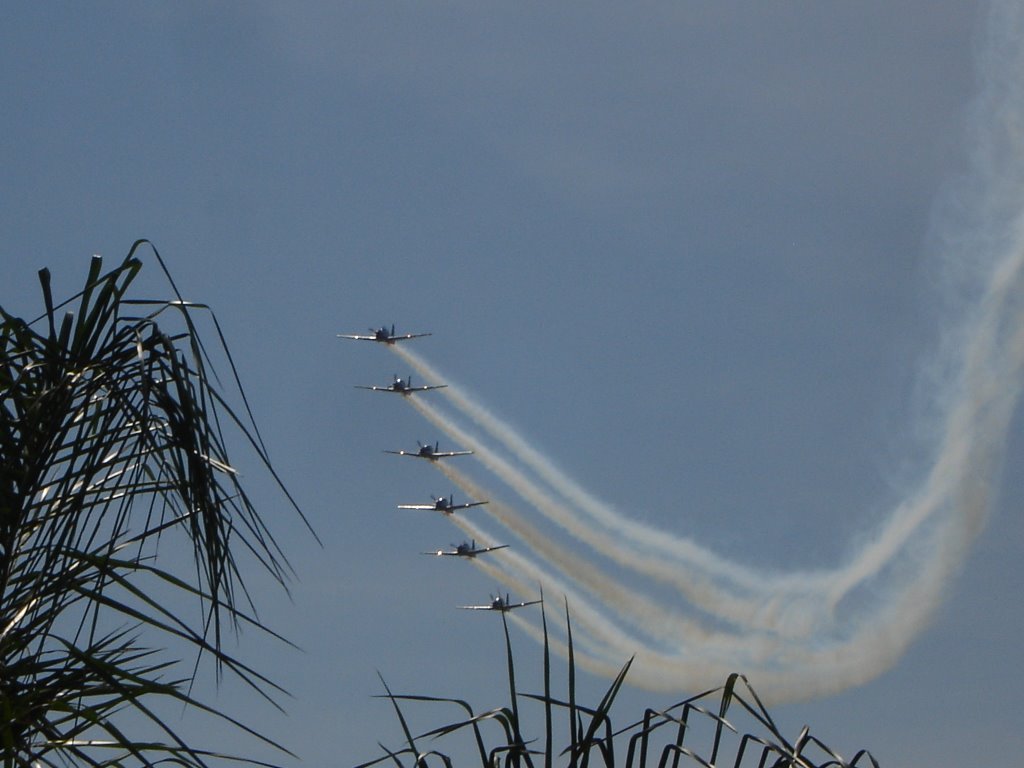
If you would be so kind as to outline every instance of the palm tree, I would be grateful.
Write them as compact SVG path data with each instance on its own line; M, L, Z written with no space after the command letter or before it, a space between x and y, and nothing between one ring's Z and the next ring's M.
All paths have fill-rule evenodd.
M240 387L241 412L232 408L216 386L211 361L195 327L196 313L210 317L235 386L239 381L215 319L206 306L183 301L154 247L153 252L177 298L161 301L130 299L127 292L142 265L135 252L149 243L139 240L119 266L103 274L100 257L94 257L83 291L65 303L54 305L48 270L39 272L46 312L30 323L0 310L0 747L4 766L206 764L215 754L192 746L170 726L162 702L196 708L260 737L238 721L203 704L193 694L190 683L201 658L213 659L219 674L232 673L262 695L272 699L277 689L266 677L225 652L221 639L244 623L269 632L258 620L242 579L240 553L253 558L283 586L289 574L287 562L241 485L227 455L223 429L229 427L247 443L276 480ZM184 645L195 658L183 675L162 649ZM182 598L199 604L192 622L182 618ZM77 300L77 313L57 314ZM166 552L191 553L174 562Z

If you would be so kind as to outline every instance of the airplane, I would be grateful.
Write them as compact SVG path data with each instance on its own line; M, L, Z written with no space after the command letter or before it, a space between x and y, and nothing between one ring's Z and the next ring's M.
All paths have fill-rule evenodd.
M412 386L411 381L411 376L405 379L399 377L395 374L393 384L386 386L378 386L356 385L354 387L373 391L392 392L407 395L417 392L421 392L443 388L447 386L446 384L432 385Z
M444 556L451 556L467 558L474 558L479 555L506 548L510 545L502 545L478 548L475 543L475 539L470 542L464 542L454 546L454 550L438 550L434 552L426 552L420 553L425 555Z
M335 334L340 338L359 340L372 341L393 345L398 341L402 341L432 335L429 333L423 333L396 335L394 323L389 330L385 325L377 329L369 328L373 335L345 334Z
M401 450L396 451L390 450L386 450L383 452L395 455L417 457L424 458L433 461L443 458L473 454L472 450L460 451L449 451L443 452L439 451L439 440L432 447L429 443L425 445L417 441L419 448L416 452Z
M434 504L406 505L398 505L397 509L436 511L449 515L458 510L484 505L489 501L479 501L460 504L454 504L451 497L432 497Z
M502 598L500 594L492 597L491 604L485 605L457 606L461 609L474 610L489 610L503 612L507 612L519 608L543 602L539 600L518 603L514 604L510 603L508 594L507 592L505 598Z

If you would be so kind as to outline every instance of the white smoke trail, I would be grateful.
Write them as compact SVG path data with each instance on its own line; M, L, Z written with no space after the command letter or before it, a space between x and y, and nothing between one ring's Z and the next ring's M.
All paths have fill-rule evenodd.
M894 663L926 623L941 599L943 588L957 568L987 509L989 492L1017 399L1024 358L1024 315L1019 307L1004 321L1005 306L1020 296L1024 249L1017 248L996 266L982 315L964 350L963 394L949 415L941 450L920 491L898 508L873 542L860 551L849 564L829 574L819 574L813 583L833 607L850 591L884 571L931 518L941 518L921 552L913 577L890 588L886 599L843 640L822 632L799 643L791 632L784 639L756 633L764 627L763 617L748 616L749 635L729 638L693 623L691 627L671 621L685 654L661 653L593 618L600 614L584 594L577 594L571 605L586 608L588 629L598 653L586 663L608 669L610 659L637 653L629 682L649 687L674 689L682 685L710 685L737 667L755 675L773 700L833 692L870 679ZM506 511L497 519L523 537L541 558L592 590L615 614L648 628L653 617L649 606L629 605L633 592L618 589L581 561L555 549ZM555 502L476 439L468 436L433 409L416 402L418 410L455 438L473 446L487 465L538 508L550 512ZM604 551L615 544L610 538L596 538L576 522L562 523L567 530ZM506 434L508 427L473 419L504 445L517 445ZM450 476L469 493L483 496L484 490L450 470ZM435 379L437 372L406 353L411 365ZM550 565L546 574L531 568L531 577L551 583ZM1004 323L1012 331L1009 339L996 338L997 327ZM456 407L462 404L462 393L450 386ZM619 542L627 560L639 555ZM793 618L792 606L782 606L779 615ZM777 579L769 588L784 592L785 582ZM693 577L683 568L679 578ZM666 607L661 618L673 615Z
M549 569L538 565L529 557L517 552L503 551L492 560L473 558L472 562L491 577L520 594L528 594L532 591L525 579L537 584L544 582L557 594L565 596L574 605L574 621L590 631L590 636L611 639L613 648L634 647L641 642L622 633L600 613L591 608L588 600L568 583L553 576ZM490 539L475 523L456 513L447 517L466 535L484 541ZM482 495L479 488L467 479L443 465L437 465L446 475L460 486L465 492L478 497ZM553 551L545 549L544 538L528 526L523 525L522 534L526 541L551 556ZM494 505L500 507L496 516L501 522L515 517L502 509L500 505ZM592 657L589 662L600 665Z
M545 563L544 568L512 552L511 571L544 583L550 592L568 597L574 620L584 633L579 635L586 650L577 649L577 658L587 668L615 673L622 659L637 653L631 675L631 682L669 690L678 688L682 676L695 685L712 685L740 664L745 669L771 667L770 661L794 654L795 644L788 640L749 633L737 635L709 631L694 621L689 621L600 575L599 570L548 542L544 536L521 521L512 520L510 527L517 532L521 531L531 551ZM662 640L672 637L677 647L700 650L699 659L688 659L686 654L671 654L655 651L638 636L623 633L617 626L603 618L604 607L610 607L617 616L630 620L641 633ZM788 671L770 677L762 671L760 676L774 683L771 690L777 694L783 679L796 690L806 690L809 681ZM467 493L477 496L485 495L483 489L449 468L441 467L445 474ZM831 649L817 653L834 667L838 659L850 657L848 650ZM491 574L510 587L522 591L522 584L503 571L492 569ZM495 517L504 524L512 513L499 503ZM571 589L569 583L580 583L594 594ZM553 575L552 568L564 572L569 579L568 583ZM812 650L804 648L802 652L805 661ZM530 625L535 636L539 631L535 625ZM529 623L520 617L520 623Z
M687 539L629 520L581 488L511 428L450 382L445 393L458 414L474 421L483 436L470 435L443 413L413 399L419 411L452 437L473 448L481 462L532 507L578 541L625 569L673 586L704 616L686 617L625 586L583 558L554 545L512 509L495 503L493 512L500 523L526 543L537 562L517 552L496 569L504 582L526 579L543 583L546 592L568 596L575 624L579 614L583 661L599 670L618 670L614 660L637 654L628 681L651 688L676 689L715 684L731 671L745 671L773 701L832 693L873 678L894 664L930 619L986 518L1002 464L1008 429L1017 406L1024 369L1024 75L1024 12L1019 2L1003 2L992 5L984 65L985 88L978 103L979 129L973 138L976 190L981 190L970 236L959 235L955 241L967 280L959 280L976 293L977 306L957 337L956 382L948 398L932 464L922 481L861 546L835 568L802 573L767 572L736 563ZM394 349L423 376L442 381L440 373L408 349ZM484 493L483 489L460 473L449 474L466 492ZM531 477L502 457L494 444L527 467ZM867 598L855 611L847 610L851 595ZM514 618L536 635L537 627L522 616Z
M602 569L579 557L535 528L503 503L492 501L487 508L489 513L528 546L530 551L546 563L547 573L534 573L535 578L540 582L555 569L585 589L596 599L630 621L643 632L654 639L663 641L713 643L720 648L743 642L723 632L711 632L694 620L684 617L647 597L642 593L626 587L609 576ZM485 491L460 472L446 466L439 466L445 475L466 492L477 497L487 495Z
M583 639L585 651L577 648L577 660L590 670L614 675L622 660L633 654L637 655L630 676L631 683L664 690L678 690L683 679L691 686L711 686L735 669L754 670L772 700L805 695L813 684L822 693L824 684L839 689L866 679L863 665L850 663L851 658L861 658L856 647L876 646L874 656L889 665L904 648L909 636L902 643L887 636L882 627L867 626L860 637L840 646L821 648L800 646L790 641L751 634L731 637L703 630L696 623L687 631L679 631L676 638L680 653L659 652L635 636L622 633L612 624L602 619L603 607L595 605L587 593L574 592L564 583L552 577L551 565L559 565L575 582L580 580L579 566L564 563L565 552L552 551L543 540L531 537L531 552L546 562L546 570L531 564L513 564L511 569L545 583L549 592L568 595L574 620L582 631L576 638ZM597 596L619 616L632 619L639 630L650 632L650 622L659 620L657 616L643 615L620 594L615 594L612 585L613 596L609 599L606 586ZM901 604L896 612L905 622L911 613L922 614L920 599L919 595ZM480 496L481 488L467 482L465 492ZM792 658L794 667L780 670L776 667L786 658ZM823 667L833 672L827 681L817 681ZM531 633L539 637L539 628L531 625ZM583 577L585 583L595 577L591 574ZM671 611L663 610L662 622ZM562 645L556 649L566 652Z
M925 483L916 496L897 510L872 544L862 550L854 560L834 578L830 590L830 601L833 606L854 588L880 572L903 548L911 537L928 518L953 506L955 512L970 523L963 533L972 538L980 528L989 505L988 494L998 472L1007 431L1018 400L1024 355L1024 315L1018 309L1010 319L1017 328L1011 337L999 343L996 336L1008 298L1020 292L1024 250L1020 245L996 267L991 286L984 299L985 312L965 350L964 391L960 401L949 415L941 450Z
M544 515L572 535L623 567L673 586L689 601L704 612L734 624L782 634L789 637L809 634L813 628L813 615L826 615L824 602L810 590L811 577L782 576L771 582L766 574L750 580L747 591L758 590L754 595L739 595L714 581L725 561L718 560L718 567L701 568L713 556L688 543L687 548L696 555L680 563L674 558L657 557L664 547L648 549L631 541L631 536L608 533L557 501L543 488L501 457L483 441L461 429L434 407L419 400L412 400L413 406L428 420L455 440L473 449L479 460ZM450 383L444 391L460 410L465 410L503 445L513 447L518 458L523 458L524 439L462 392L457 385ZM421 358L406 350L398 350L401 356L421 374L437 382L441 376ZM528 446L525 452L526 462L543 466L551 464L538 452ZM601 516L613 516L617 527L627 531L631 522L604 506ZM819 602L818 607L800 606L810 600ZM563 484L573 483L556 470L549 470L564 479ZM582 500L593 498L582 492L573 495ZM659 543L673 537L667 533Z
M530 579L546 584L549 590L570 598L575 619L588 634L581 635L584 645L590 647L590 654L580 654L581 663L591 668L612 669L615 663L645 645L638 637L624 634L613 624L602 618L605 608L611 608L613 613L630 621L639 631L663 645L670 640L672 644L713 649L715 656L722 659L716 670L734 666L742 659L747 667L756 660L776 655L788 644L748 633L738 635L709 629L693 619L688 619L603 575L601 570L554 543L505 505L492 500L486 509L502 524L527 544L531 552L546 563L543 569L514 553L503 558L519 562L509 570L490 567L489 572L508 587L522 591L522 584L513 574L527 575ZM472 498L481 499L491 495L462 473L443 463L437 463L437 467L454 483ZM411 400L417 410L440 428L449 430L451 425L437 410L421 401ZM456 523L467 533L475 532L469 521L455 516ZM638 669L651 662L650 654L641 653ZM660 655L653 659L658 664L668 664L668 657ZM579 584L588 591L582 593L570 587L569 583ZM560 571L569 579L568 583L556 576L554 571Z
M594 608L586 596L576 590L571 584L553 575L548 567L539 565L530 557L519 552L503 550L500 556L490 560L474 558L473 562L488 575L519 594L532 594L527 581L546 584L553 593L565 597L573 607L573 622L578 625L587 633L583 635L584 647L590 646L593 654L586 658L588 662L600 666L606 663L598 661L597 657L604 648L609 655L608 663L621 657L623 648L637 647L643 643L637 638L626 634L608 620L602 612ZM451 515L452 520L466 535L477 536L480 530L471 522L457 515ZM467 492L472 492L473 488L471 484Z
M581 487L558 468L550 457L545 456L535 449L510 426L474 400L459 386L451 383L451 379L443 376L412 350L395 346L393 350L421 374L436 381L446 381L449 385L444 393L465 414L481 427L492 437L496 438L522 462L579 509L591 517L590 524L599 523L624 541L636 544L646 551L655 551L691 564L696 568L713 576L733 580L755 591L763 582L763 575L720 557L690 540L634 521L625 520L614 510ZM489 467L494 471L509 474L513 472L510 465ZM485 449L480 452L488 455Z

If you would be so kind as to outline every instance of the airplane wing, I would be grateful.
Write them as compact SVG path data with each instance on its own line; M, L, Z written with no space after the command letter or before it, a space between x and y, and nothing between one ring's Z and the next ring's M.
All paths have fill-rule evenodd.
M391 450L385 449L383 452L394 455L415 457L433 460L443 458L447 458L464 455L471 455L474 451L460 451L432 452L425 454L418 451L404 450Z
M506 544L504 545L500 545L487 547L474 550L474 555L483 554L510 547Z
M535 601L531 601L512 604L504 604L500 606L490 605L457 606L458 609L473 610L484 610L504 612L532 605L542 603L541 599Z
M357 388L373 391L389 392L401 394L408 394L418 392L423 392L447 387L445 383L440 385L427 385L411 387L407 386L401 387L397 387L393 385L382 386L378 385L371 386L367 385L352 385Z
M346 339L372 341L378 342L389 343L423 337L432 335L429 333L417 333L415 334L405 334L389 335L382 338L375 335L349 334L336 334L337 337Z
M445 511L452 511L464 509L484 505L490 502L487 501L478 501L453 505L446 508L445 507Z
M423 337L430 336L432 333L418 333L414 334L402 334L391 336L389 337L389 341L397 341L406 340Z
M419 504L417 505L397 505L397 509L415 510L434 511L438 508L433 504Z
M337 337L342 338L349 339L358 340L377 341L375 336L362 335L354 334L336 334Z
M506 605L505 608L509 610L515 609L532 605L541 603L541 600L536 600L534 601L529 601Z
M477 556L509 547L509 545L501 545L460 551L456 550L438 550L430 552L422 552L423 555L438 556L447 556L468 558L472 558Z

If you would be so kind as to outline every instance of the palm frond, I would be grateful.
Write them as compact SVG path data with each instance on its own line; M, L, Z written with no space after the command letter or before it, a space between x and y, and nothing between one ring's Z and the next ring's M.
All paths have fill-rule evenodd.
M201 704L190 695L190 674L167 680L162 677L172 666L141 639L162 637L214 659L219 676L227 670L270 699L276 689L270 681L223 651L224 628L250 624L263 630L242 577L243 557L256 562L284 587L291 571L287 561L247 494L227 453L228 435L254 448L257 459L276 479L216 319L206 306L183 300L157 251L152 249L174 292L174 300L128 299L128 291L143 265L136 253L149 242L139 240L116 268L103 273L102 260L94 256L82 291L58 305L54 302L49 271L39 271L45 312L29 323L0 308L0 741L4 767L74 763L89 765L153 764L165 760L188 766L204 766L213 753L192 749L147 702L168 699L209 713L247 731L244 725ZM211 317L246 417L237 414L220 388L211 357L199 336L196 312ZM116 717L127 708L155 727L160 738L139 740L119 728ZM170 605L165 590L200 604L200 620L189 626ZM184 562L169 560L160 553L164 538L174 549L192 554ZM161 598L143 585L142 576L155 578ZM77 303L76 312L57 313Z
M412 754L417 761L429 755L442 757L447 764L450 757L439 752L417 753L414 742L428 737L440 740L471 726L476 737L481 768L533 766L532 755L543 755L545 767L553 764L553 710L558 707L568 713L568 743L560 753L567 765L588 768L593 760L605 768L620 765L616 741L626 740L624 768L677 768L684 759L688 765L745 767L786 766L790 768L849 768L878 765L871 753L861 749L849 763L804 728L791 744L782 734L745 676L732 673L722 686L699 693L662 710L647 709L641 719L615 731L612 727L611 708L627 677L633 659L626 661L596 706L590 708L577 702L571 622L566 604L566 650L568 662L568 693L564 701L551 694L548 627L542 607L543 657L543 694L518 692L508 626L504 624L510 696L536 702L543 705L544 751L533 751L523 735L522 710L514 704L476 713L466 701L429 695L386 694L398 712L398 701L457 704L468 716L413 737L403 713L399 718L409 746L397 751L384 748L385 755L357 767L368 768L390 760L401 766L400 755ZM502 740L485 749L480 725L485 722L500 723ZM752 732L742 733L727 717L730 712L752 718ZM739 737L730 747L724 737L730 733Z

